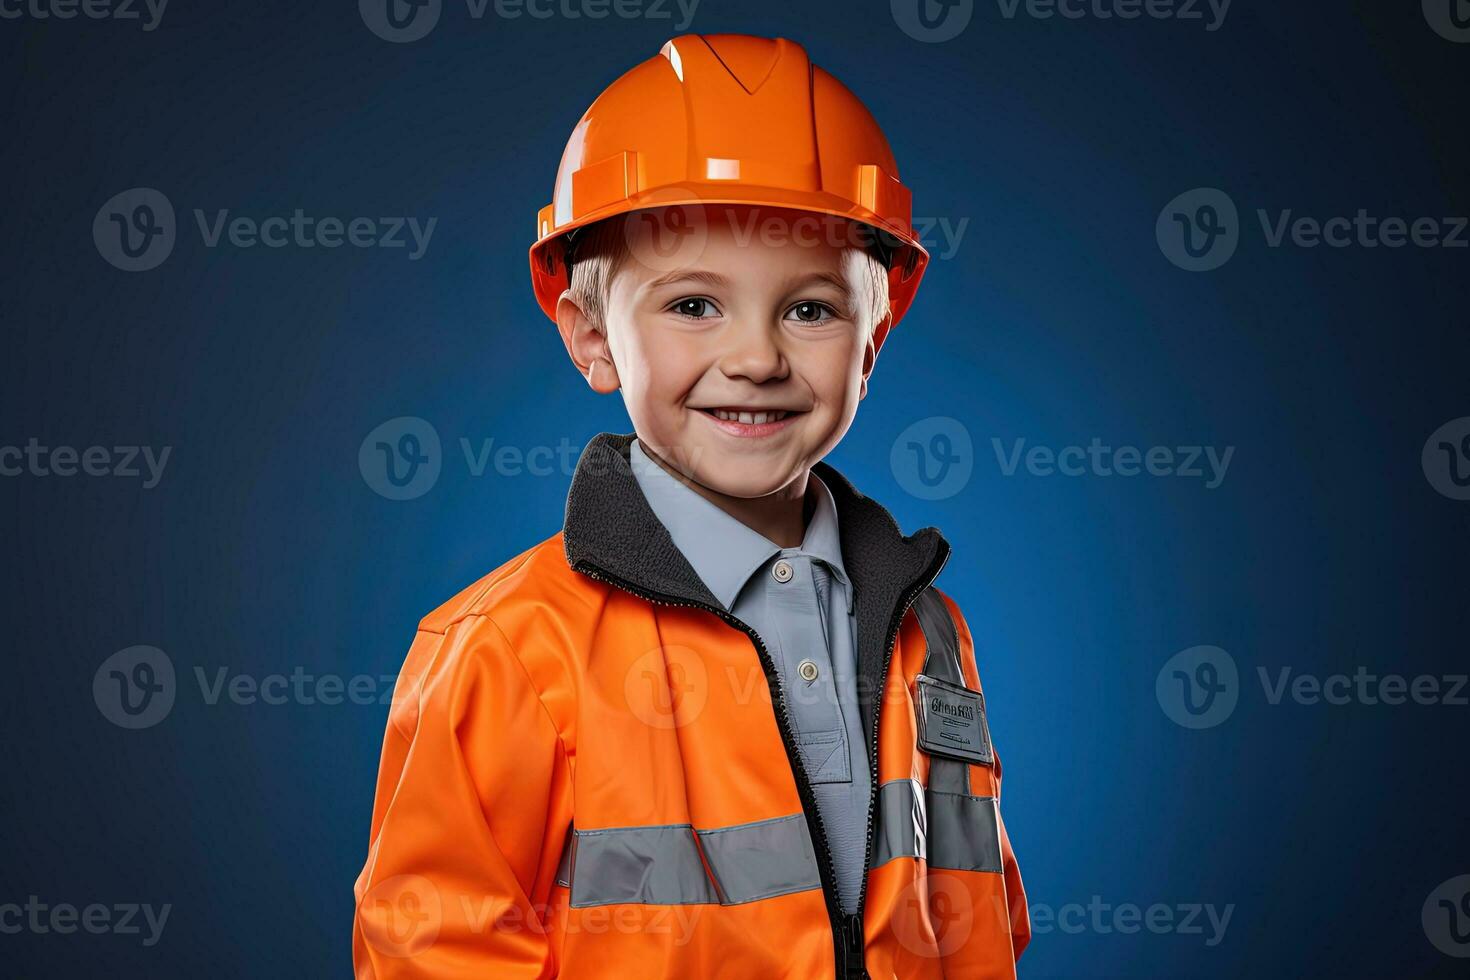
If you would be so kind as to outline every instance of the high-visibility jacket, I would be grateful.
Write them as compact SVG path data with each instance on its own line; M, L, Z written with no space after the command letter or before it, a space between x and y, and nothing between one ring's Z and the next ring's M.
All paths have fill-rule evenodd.
M631 436L603 433L587 445L573 475L563 530L500 567L422 620L401 673L387 724L366 863L356 884L354 960L359 979L637 978L1011 978L1031 932L1022 882L999 809L1001 767L990 741L970 633L954 601L932 585L950 554L949 545L933 527L904 537L889 514L824 462L815 471L832 491L856 607L859 707L872 769L867 878L856 915L840 910L828 846L771 659L755 632L729 614L709 593L648 507L627 464Z

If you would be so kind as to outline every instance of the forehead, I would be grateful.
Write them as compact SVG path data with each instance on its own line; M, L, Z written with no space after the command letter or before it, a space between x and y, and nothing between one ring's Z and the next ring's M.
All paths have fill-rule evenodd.
M770 281L825 271L840 280L850 280L852 263L845 260L849 250L863 247L863 228L839 216L772 207L708 204L664 207L631 213L623 224L627 254L623 269L636 284L653 283L679 271L716 271L731 279L754 273Z

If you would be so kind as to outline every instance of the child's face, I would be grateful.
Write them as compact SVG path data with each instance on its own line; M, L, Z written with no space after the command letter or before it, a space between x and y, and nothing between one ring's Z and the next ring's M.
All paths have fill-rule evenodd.
M652 222L630 224L630 251L609 288L606 321L613 370L639 438L680 471L711 490L740 498L762 497L787 487L838 444L853 420L876 354L865 325L872 313L864 308L863 253L843 245L833 221L781 210L713 207L681 210L677 218L694 222L679 240L692 247L657 253L653 236L670 236ZM766 422L719 418L725 413L766 413Z

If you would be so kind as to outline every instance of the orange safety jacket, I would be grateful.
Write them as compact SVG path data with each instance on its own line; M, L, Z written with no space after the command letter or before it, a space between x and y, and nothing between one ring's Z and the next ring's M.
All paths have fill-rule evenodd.
M355 885L354 962L359 980L549 978L875 978L1010 978L1031 933L1023 885L999 809L1001 767L990 741L970 633L954 601L932 586L951 550L934 527L904 537L888 512L823 462L814 469L832 492L856 609L859 707L872 770L866 881L856 915L842 912L820 815L792 733L777 672L759 637L710 594L649 508L627 464L631 435L602 433L587 445L572 477L563 530L492 572L422 620L399 679L385 734L367 861Z

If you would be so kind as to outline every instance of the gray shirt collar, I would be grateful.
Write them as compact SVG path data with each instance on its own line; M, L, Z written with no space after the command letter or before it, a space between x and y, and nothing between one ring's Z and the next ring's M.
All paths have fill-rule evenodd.
M667 472L659 463L649 458L638 439L633 439L629 454L630 468L652 511L699 577L727 611L731 609L746 582L769 559L784 549L733 517ZM809 492L816 494L816 505L799 549L793 549L825 563L850 589L850 583L843 565L836 507L830 490L815 473L809 475Z

